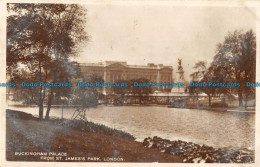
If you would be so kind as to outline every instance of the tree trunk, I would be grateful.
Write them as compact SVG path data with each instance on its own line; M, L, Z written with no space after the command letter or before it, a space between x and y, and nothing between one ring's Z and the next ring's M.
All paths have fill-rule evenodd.
M211 96L212 95L208 94L209 100L209 107L211 107Z
M39 92L39 97L40 95L39 102L39 119L42 120L43 118L43 102L44 100L42 90L43 90L41 85ZM39 60L39 75L40 83L42 81L41 74L41 60Z
M242 107L243 105L242 92L242 90L240 88L238 93L239 101L239 107Z
M53 90L51 87L51 91L48 97L48 104L45 118L47 120L49 120L49 115L52 103L53 95Z
M42 120L43 118L43 102L41 101L38 106L39 106L39 119Z
M248 94L246 92L245 101L245 107L244 105L245 110L247 110L247 106L248 98Z

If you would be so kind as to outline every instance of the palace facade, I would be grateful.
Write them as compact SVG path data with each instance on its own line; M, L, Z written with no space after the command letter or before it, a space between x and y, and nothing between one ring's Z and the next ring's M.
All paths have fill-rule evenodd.
M173 81L172 76L173 70L172 66L165 66L161 64L156 65L152 63L148 63L146 66L140 65L129 65L125 62L109 61L104 61L106 62L94 63L83 63L79 64L82 76L88 75L92 75L94 74L102 78L103 78L104 82L108 82L113 83L124 80L130 80L142 78L148 79L151 82L163 83L164 82L170 83Z

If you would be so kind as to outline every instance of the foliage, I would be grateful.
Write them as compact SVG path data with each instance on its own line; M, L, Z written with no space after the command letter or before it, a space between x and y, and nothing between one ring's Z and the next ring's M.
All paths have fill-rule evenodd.
M200 83L201 82L203 83L214 82L216 81L211 67L209 68L206 67L206 62L204 61L200 61L195 64L194 68L196 71L189 76L191 76L193 80L192 81L196 83ZM216 88L211 86L208 86L204 87L192 87L192 89L191 89L193 93L198 95L201 92L203 92L207 94L209 99L209 106L211 106L211 96L213 96L215 94L216 90Z
M237 82L241 84L241 86L235 89L231 89L227 92L237 93L239 97L239 105L242 106L244 97L246 103L249 96L250 95L254 97L255 92L255 88L249 87L246 86L246 82L255 82L256 70L256 36L252 30L245 32L236 30L232 33L228 33L223 43L217 45L216 54L212 63L211 66L214 70L214 75L218 78L220 82ZM246 104L245 107L246 109Z
M140 78L138 79L134 79L129 81L129 94L131 94L135 96L139 99L139 103L142 104L144 103L144 100L146 100L147 96L148 95L153 93L153 90L151 86L144 86L140 87L138 86L134 86L134 82L141 83L150 83L150 81L148 79L144 78Z
M98 99L100 98L100 94L102 93L102 89L99 89L101 88L95 86L91 87L79 87L77 86L72 89L71 97L70 97L72 104L77 105L76 111L74 113L72 117L72 119L79 119L86 120L86 116L85 111L91 107L97 107L98 103ZM91 75L89 76L81 76L79 80L84 83L88 83L103 82L103 79L100 77L96 75Z
M130 82L126 80L120 80L116 83L125 83L129 86L122 86L112 87L111 89L114 94L115 95L114 100L120 104L123 104L124 103L124 99L127 94L129 94L130 88Z
M195 64L194 68L196 71L190 75L194 82L201 82L208 83L206 82L223 83L240 83L241 86L237 87L209 87L193 88L191 89L193 93L198 93L199 90L205 93L209 96L209 105L210 103L210 96L214 94L224 94L229 97L232 97L232 95L238 94L239 100L239 105L242 106L243 104L243 98L245 101L245 109L247 105L248 96L249 97L255 98L255 87L246 87L246 82L255 82L256 70L256 38L254 32L250 30L246 32L236 30L232 33L228 33L224 40L224 42L217 45L216 54L212 63L209 68L206 68L205 62L201 61Z
M62 82L69 81L74 74L73 70L69 70L75 66L69 62L69 58L73 56L77 56L79 52L79 47L81 43L88 40L87 34L85 31L85 21L86 11L82 6L71 4L42 4L38 3L32 4L16 4L7 4L9 15L7 19L7 74L11 80L22 81L26 74L26 79L30 80L37 83L42 82ZM30 95L18 100L28 101L27 98L34 97L31 101L39 106L39 116L41 120L43 117L43 103L47 94L48 96L48 107L46 117L47 120L54 95L55 93L57 97L62 92L66 93L66 90L62 90L46 89L42 87L31 88Z

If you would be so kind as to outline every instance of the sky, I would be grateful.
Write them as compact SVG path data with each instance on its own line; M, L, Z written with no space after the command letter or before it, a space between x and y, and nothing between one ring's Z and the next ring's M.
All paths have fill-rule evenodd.
M84 5L88 11L87 15L86 32L90 35L90 39L82 48L81 55L75 59L81 63L96 63L102 61L125 61L130 65L145 65L149 63L161 64L173 66L173 73L176 74L178 63L178 58L181 58L185 74L186 80L189 80L189 75L194 71L192 67L197 62L201 60L205 61L209 64L211 63L215 54L216 45L223 42L225 37L228 33L237 29L246 31L250 29L256 30L255 8L237 7L203 7L193 6L187 7L183 6L141 5L134 5L130 6L122 5L90 5Z

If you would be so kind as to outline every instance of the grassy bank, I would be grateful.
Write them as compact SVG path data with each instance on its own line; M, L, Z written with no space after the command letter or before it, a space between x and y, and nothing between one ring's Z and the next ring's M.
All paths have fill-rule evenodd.
M52 119L48 121L41 121L29 114L18 111L10 110L6 110L6 159L10 161L99 161L104 162L108 161L125 162L173 162L178 163L183 162L183 158L180 156L175 156L163 153L156 149L145 148L142 143L134 141L134 137L127 133L106 127L102 125L98 125L91 122L74 121L68 120L63 121L59 119Z

